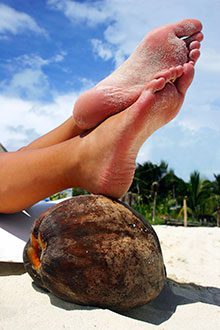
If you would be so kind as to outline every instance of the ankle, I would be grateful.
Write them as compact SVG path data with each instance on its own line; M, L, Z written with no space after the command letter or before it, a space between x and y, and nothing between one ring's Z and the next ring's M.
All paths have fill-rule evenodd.
M63 156L62 175L63 185L65 188L78 187L86 189L88 188L89 183L92 179L93 173L90 172L90 164L92 160L89 151L89 147L85 144L84 139L79 136L77 136L65 142L63 146L65 155Z

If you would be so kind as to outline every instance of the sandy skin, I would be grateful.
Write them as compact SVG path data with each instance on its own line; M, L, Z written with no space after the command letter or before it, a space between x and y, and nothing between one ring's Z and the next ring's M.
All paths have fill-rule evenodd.
M147 83L153 79L158 78L158 75L162 75L163 70L187 63L195 64L200 54L199 50L203 35L201 32L202 26L199 21L192 19L187 19L174 24L171 24L154 30L145 37L130 57L116 70L109 76L96 85L95 87L84 93L79 97L74 107L73 117L77 126L85 129L89 129L95 126L109 116L125 109L134 103L138 98L143 90L147 88Z
M152 133L175 117L179 110L184 100L185 94L193 79L194 73L194 66L190 63L186 63L182 69L182 75L176 68L176 78L173 78L174 82L166 81L159 83L162 79L158 79L157 85L154 90L144 90L136 102L127 109L109 118L91 132L83 137L79 138L82 148L82 159L86 158L83 175L81 183L82 187L94 193L98 193L119 198L128 190L133 179L135 168L135 162L137 154L141 146Z

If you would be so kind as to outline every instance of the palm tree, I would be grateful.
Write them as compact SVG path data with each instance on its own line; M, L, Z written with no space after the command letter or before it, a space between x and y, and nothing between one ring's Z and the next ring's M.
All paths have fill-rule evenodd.
M190 176L190 180L188 184L188 193L189 197L188 200L188 204L192 212L193 218L199 221L199 217L204 214L206 204L211 195L210 185L210 181L206 180L202 180L198 171L194 171Z
M216 175L217 174L214 174L215 180L213 183L214 193L220 196L220 174Z
M183 180L176 176L173 169L170 169L161 181L160 184L160 196L164 199L169 199L170 203L172 202L173 208L178 208L180 204L181 206L182 204L183 198L186 196L187 192L187 185Z
M152 184L152 191L153 199L152 214L152 220L153 224L155 222L156 210L157 196L159 184L159 182L155 181Z
M150 162L146 162L142 165L138 164L132 186L131 185L130 191L137 194L141 196L142 202L148 205L152 204L151 211L153 223L155 220L156 210L158 193L160 182L167 173L168 164L162 160L159 165L154 164Z
M216 217L216 222L218 227L220 227L220 174L216 175L217 174L214 174L215 180L212 184L213 191L212 192L213 209L213 213Z

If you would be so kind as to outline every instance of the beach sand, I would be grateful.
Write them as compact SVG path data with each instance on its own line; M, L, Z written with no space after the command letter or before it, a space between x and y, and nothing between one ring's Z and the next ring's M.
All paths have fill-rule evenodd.
M161 293L153 302L125 313L121 314L105 309L77 305L65 302L50 294L44 292L35 286L27 273L19 275L8 275L22 272L22 264L0 263L0 272L4 275L0 276L0 329L8 330L21 329L78 329L115 330L124 328L134 330L148 329L179 330L183 329L192 330L215 330L220 329L220 228L189 228L165 226L154 226L160 240L168 277L168 281Z

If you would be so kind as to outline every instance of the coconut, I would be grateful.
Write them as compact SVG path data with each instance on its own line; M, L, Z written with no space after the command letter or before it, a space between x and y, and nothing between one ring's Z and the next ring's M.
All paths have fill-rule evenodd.
M28 241L24 249L24 266L36 284L64 300L79 304L96 306L118 310L125 310L145 304L154 299L160 292L164 285L166 276L160 244L155 232L149 223L142 216L122 202L99 195L85 195L71 198L55 205L40 216L35 222Z

